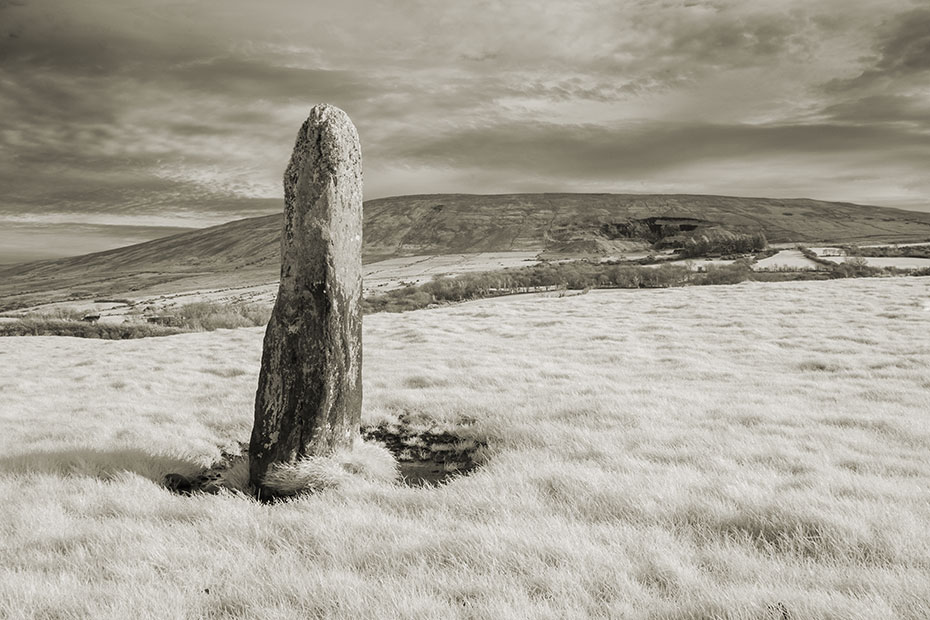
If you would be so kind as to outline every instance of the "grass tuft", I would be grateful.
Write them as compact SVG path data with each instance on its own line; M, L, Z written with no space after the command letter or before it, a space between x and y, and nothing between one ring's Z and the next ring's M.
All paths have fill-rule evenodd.
M84 313L70 307L59 307L49 312L30 313L16 320L0 322L0 336L65 336L114 340L120 340L172 335L194 331L213 331L217 329L232 329L267 325L272 310L270 306L254 303L231 303L197 302L177 307L170 316L164 317L164 324L145 323L142 317L117 323L107 322L87 322L80 320Z
M16 321L0 322L0 336L64 336L110 340L121 340L173 335L181 333L185 330L175 327L170 327L133 322L115 324L105 323L92 323L39 316L30 316Z
M375 443L365 442L358 439L351 449L339 451L330 457L307 457L293 464L279 465L268 472L263 481L266 486L282 495L294 495L307 492L311 493L331 489L348 487L359 483L393 484L399 476L397 464L392 454L383 446Z
M212 331L218 329L231 329L266 325L271 315L271 306L254 303L231 303L227 304L211 302L197 302L181 306L173 312L178 326L188 330L197 331Z

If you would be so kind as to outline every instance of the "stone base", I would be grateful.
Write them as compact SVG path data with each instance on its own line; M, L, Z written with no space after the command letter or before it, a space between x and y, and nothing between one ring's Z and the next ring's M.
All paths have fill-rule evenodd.
M453 431L436 428L426 429L409 425L402 419L399 423L362 427L361 436L365 441L383 444L396 460L403 483L409 486L433 486L441 484L455 477L470 474L484 461L480 456L487 442L457 435ZM177 493L187 495L198 493L216 493L223 489L247 492L248 458L248 442L239 442L237 448L222 452L220 460L190 479L174 472L164 477L164 486Z

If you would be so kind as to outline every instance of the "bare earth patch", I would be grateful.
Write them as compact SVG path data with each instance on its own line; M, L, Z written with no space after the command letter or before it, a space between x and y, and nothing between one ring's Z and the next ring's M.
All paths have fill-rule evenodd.
M418 428L402 422L390 424L384 422L375 426L366 426L361 429L361 438L366 442L385 447L395 459L400 480L408 486L434 486L468 474L475 470L483 460L481 455L488 445L485 441L459 435L453 430L434 428ZM167 474L163 480L164 487L186 496L195 493L217 493L224 489L245 492L249 491L246 485L248 462L248 442L239 442L235 448L222 450L219 459L208 467L190 477L174 472Z
M402 421L395 423L383 422L375 426L362 427L362 435L365 440L381 443L393 454L398 463L400 473L405 483L411 486L436 485L447 481L454 477L469 474L482 462L481 453L487 446L485 441L460 435L456 431L437 428L418 428Z

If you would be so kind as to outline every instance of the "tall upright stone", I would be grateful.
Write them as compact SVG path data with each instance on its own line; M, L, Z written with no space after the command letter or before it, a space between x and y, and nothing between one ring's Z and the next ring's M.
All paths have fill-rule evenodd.
M350 446L359 432L362 397L361 367L362 363L361 307L362 185L361 154L356 129L344 111L329 105L316 105L299 131L292 156L284 175L285 208L281 250L281 275L277 299L265 334L254 421L249 450L251 482L260 497L275 494L262 483L266 473L272 465L293 463L305 456L328 456L339 448Z

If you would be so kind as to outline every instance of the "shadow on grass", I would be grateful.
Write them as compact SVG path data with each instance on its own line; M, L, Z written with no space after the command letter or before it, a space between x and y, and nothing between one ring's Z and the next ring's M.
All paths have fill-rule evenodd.
M204 469L204 465L191 458L167 454L154 454L138 449L102 450L91 448L74 448L55 451L47 450L4 456L0 456L0 475L51 475L87 477L109 480L126 473L136 474L150 480L163 486L166 474L177 473L187 476L193 476Z
M234 454L223 451L219 460L211 464L188 456L164 453L152 453L137 449L106 450L88 447L57 450L43 450L0 456L0 476L43 476L78 477L112 480L126 474L138 475L172 491L187 495L196 492L214 493L222 486L229 488L229 479L239 479L247 445L241 443L239 452ZM395 459L404 484L416 487L435 486L472 472L483 461L475 455L486 447L486 443L476 439L460 437L451 433L380 426L364 428L364 438L382 443ZM240 489L244 479L233 486ZM243 470L247 473L247 463Z

